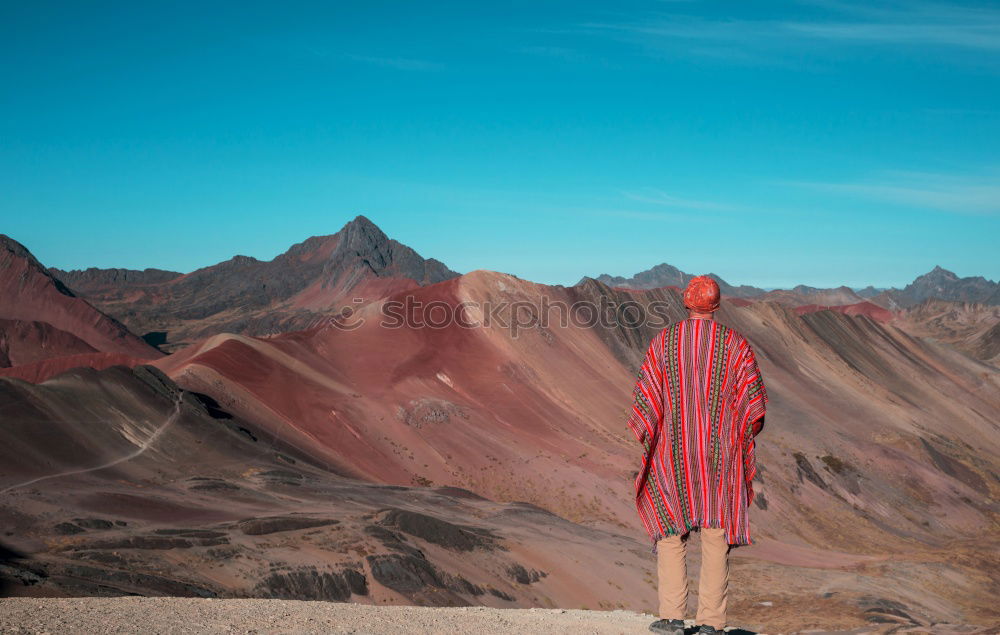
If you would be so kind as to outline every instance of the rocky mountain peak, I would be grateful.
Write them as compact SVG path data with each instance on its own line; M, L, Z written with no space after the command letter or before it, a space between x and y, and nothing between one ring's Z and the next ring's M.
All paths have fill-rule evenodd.
M0 271L9 269L15 261L23 261L25 268L38 275L48 278L57 291L63 295L71 297L77 297L67 286L44 267L25 246L9 236L4 234L0 234Z
M981 276L967 277L959 277L954 273L937 265L929 272L918 277L901 291L891 293L892 299L901 306L912 306L930 298L963 302L975 302L987 304L997 304L1000 299L1000 285Z
M914 282L924 279L945 279L950 281L954 281L959 279L957 275L953 272L943 268L939 265L935 265L935 267L929 272L917 278Z
M435 283L459 275L437 260L423 258L413 249L389 237L365 215L358 215L335 234L336 240L323 271L340 276L353 270L357 276L361 270L366 270L377 277L406 277L423 284Z

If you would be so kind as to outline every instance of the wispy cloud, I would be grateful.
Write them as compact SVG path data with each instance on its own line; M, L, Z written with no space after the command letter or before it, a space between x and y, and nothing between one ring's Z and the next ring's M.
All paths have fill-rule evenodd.
M1000 49L1000 21L982 24L967 23L947 24L901 23L836 23L822 24L795 22L783 23L782 28L789 33L796 33L808 37L863 43L938 45L990 50Z
M753 52L782 51L812 45L892 45L935 46L990 51L1000 50L1000 8L969 8L922 2L856 4L834 1L814 0L800 3L809 6L809 17L778 20L759 20L739 18L709 18L682 13L653 15L637 21L587 23L578 26L584 31L594 34L604 33L636 42L652 53L682 46L683 51L694 54L722 55L728 51L738 56L751 57ZM828 15L816 16L817 9Z
M349 59L355 61L393 69L408 71L438 71L445 67L441 64L425 60L399 57L379 57L349 54L345 56Z
M872 200L954 213L984 215L1000 215L1000 170L984 176L962 176L921 172L897 171L885 173L882 178L856 182L816 182L794 181L782 182L786 185L807 188L826 193L861 197Z
M677 209L721 211L735 211L741 209L737 206L713 201L684 198L672 195L660 189L650 187L646 187L638 190L621 192L625 197L637 201Z
M526 46L519 49L519 52L526 54L559 59L566 61L576 62L584 59L586 57L577 50L569 48L557 46Z
M626 209L596 209L577 208L570 210L575 214L582 214L617 217L620 218L628 218L641 220L690 223L706 220L696 215L668 212L655 212Z

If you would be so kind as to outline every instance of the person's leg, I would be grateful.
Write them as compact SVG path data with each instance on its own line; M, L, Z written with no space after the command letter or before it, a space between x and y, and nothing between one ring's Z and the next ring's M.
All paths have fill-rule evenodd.
M657 544L658 591L659 601L659 617L663 619L672 619L685 620L688 594L686 559L686 544L689 533L683 536L673 535L660 539Z
M729 578L729 568L728 557L730 546L727 541L724 528L712 528L702 527L700 531L702 544L702 560L700 573L698 610L696 620L699 625L707 624L721 630L726 626L727 595Z

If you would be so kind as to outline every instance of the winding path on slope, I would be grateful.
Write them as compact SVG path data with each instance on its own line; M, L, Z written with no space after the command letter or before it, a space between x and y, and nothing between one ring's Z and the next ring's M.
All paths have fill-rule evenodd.
M185 391L181 389L174 401L173 409L165 422L161 425L143 442L133 451L123 456L100 465L88 468L75 469L34 478L30 480L4 488L0 494L5 494L13 490L45 480L71 475L82 474L104 469L135 458L147 450L167 428L171 426L180 416L183 397Z

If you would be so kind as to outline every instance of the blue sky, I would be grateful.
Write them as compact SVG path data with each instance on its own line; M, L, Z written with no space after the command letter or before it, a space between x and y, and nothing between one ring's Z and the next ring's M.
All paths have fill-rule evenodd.
M46 266L157 267L185 272L242 254L268 260L308 236L333 233L357 214L365 214L392 237L460 272L490 268L545 283L573 284L583 275L629 275L665 261L691 273L716 272L731 282L767 286L901 286L935 266L1000 280L1000 8L994 3L864 2L575 2L77 3L4 3L0 11L0 229L26 245Z

